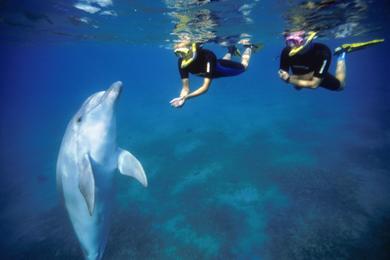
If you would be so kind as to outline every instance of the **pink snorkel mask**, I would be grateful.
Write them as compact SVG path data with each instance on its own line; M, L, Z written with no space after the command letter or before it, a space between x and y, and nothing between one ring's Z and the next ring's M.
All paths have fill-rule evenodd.
M286 34L285 39L286 45L290 47L298 47L303 45L305 40L305 31L298 31L294 32L291 32Z

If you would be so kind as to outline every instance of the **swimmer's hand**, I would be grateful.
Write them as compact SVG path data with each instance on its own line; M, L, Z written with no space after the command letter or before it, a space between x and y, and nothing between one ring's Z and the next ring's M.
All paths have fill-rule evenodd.
M288 80L290 77L289 73L285 71L280 69L278 72L280 78L287 83L288 83Z
M183 106L183 105L185 102L185 97L179 97L172 99L170 102L171 106L176 107L174 108L178 108L182 106Z

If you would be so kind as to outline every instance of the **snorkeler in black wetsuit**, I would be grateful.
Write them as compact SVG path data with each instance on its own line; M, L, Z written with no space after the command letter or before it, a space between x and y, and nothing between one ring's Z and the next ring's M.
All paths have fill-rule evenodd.
M318 43L311 43L315 36L315 32L309 35L303 31L288 33L286 35L286 46L282 51L280 62L280 66L279 75L281 79L295 86L296 89L306 88L310 88L314 89L320 86L330 90L342 90L345 82L345 65L344 52L337 62L336 77L327 72L331 63L331 51L326 45ZM292 75L287 74L290 68L292 72Z
M182 89L179 97L171 100L170 103L172 106L177 108L182 106L187 99L203 94L207 91L213 79L223 77L236 76L246 71L253 50L259 47L251 44L248 44L242 56L241 63L237 62L231 61L231 57L237 53L237 49L234 47L230 47L228 53L221 59L217 59L216 55L209 50L201 48L196 43L181 43L175 46L175 53L180 57L178 61L179 72L182 80ZM204 79L203 85L194 91L190 93L189 82L189 73L205 78Z
M178 63L179 72L182 79L188 78L190 73L198 76L212 79L222 77L226 77L238 75L244 72L246 68L242 63L236 62L230 60L222 59L217 59L215 54L209 50L200 48L197 52L197 58L190 64L187 67L183 68L181 66L183 58L179 58Z
M368 46L383 42L383 40L375 40L361 43L345 44L335 49L335 54L338 55L335 76L327 72L331 62L331 51L326 45L318 43L312 43L312 41L315 37L315 33L311 32L307 33L303 31L296 32L286 33L285 38L287 47L284 48L282 52L280 62L279 77L287 83L294 85L296 89L309 88L314 89L319 86L334 91L343 90L345 85L346 74L345 53L361 49ZM292 75L288 74L290 68L292 72Z
M331 63L331 51L326 45L318 43L312 43L312 45L305 51L301 54L298 54L291 57L289 55L290 48L286 47L282 52L280 64L280 69L287 72L291 69L293 75L298 77L308 75L322 80L318 85L330 90L339 90L341 86L341 81L328 72L329 67ZM291 75L289 81L291 84Z

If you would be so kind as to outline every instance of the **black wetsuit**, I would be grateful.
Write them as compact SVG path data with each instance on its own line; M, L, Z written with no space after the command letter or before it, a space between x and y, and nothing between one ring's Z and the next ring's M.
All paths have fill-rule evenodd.
M326 88L330 90L338 90L341 85L340 81L333 76L328 71L331 61L331 51L326 45L318 43L312 43L312 45L307 47L307 50L303 50L290 58L289 54L290 48L288 47L284 48L281 54L280 65L280 69L288 72L290 67L293 75L303 75L314 71L314 76L322 79L320 86Z
M178 66L180 75L182 79L189 77L189 73L199 76L212 79L222 77L234 76L242 73L245 71L245 67L240 63L228 60L217 59L215 54L209 50L201 48L197 50L197 55L194 61L190 63L187 67L181 69L181 57L178 61Z

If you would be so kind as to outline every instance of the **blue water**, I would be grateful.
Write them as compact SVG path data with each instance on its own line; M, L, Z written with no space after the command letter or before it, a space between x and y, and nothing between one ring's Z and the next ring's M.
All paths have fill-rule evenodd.
M188 101L181 110L172 108L168 102L179 94L181 85L175 56L166 46L161 35L171 24L162 24L163 30L145 28L160 34L150 41L136 42L62 39L45 34L24 39L22 33L8 33L9 41L1 37L0 54L0 234L1 259L82 259L82 253L56 189L55 167L60 144L67 124L86 98L93 93L108 88L113 81L122 80L124 87L117 109L118 145L130 151L142 162L150 183L146 190L134 180L118 175L115 180L117 187L111 231L105 253L105 259L390 259L390 166L390 142L388 70L389 42L347 55L347 85L344 92L332 92L324 89L297 91L280 81L277 75L279 64L278 56L284 44L278 30L271 29L258 38L265 40L265 48L252 56L249 70L240 76L215 80L207 94ZM335 39L328 35L317 40L332 48L352 40L370 39L370 33L354 37ZM205 45L221 57L225 50L216 44ZM371 33L387 39L387 32L373 29ZM191 87L201 83L200 79L191 77ZM329 71L334 72L334 61Z

